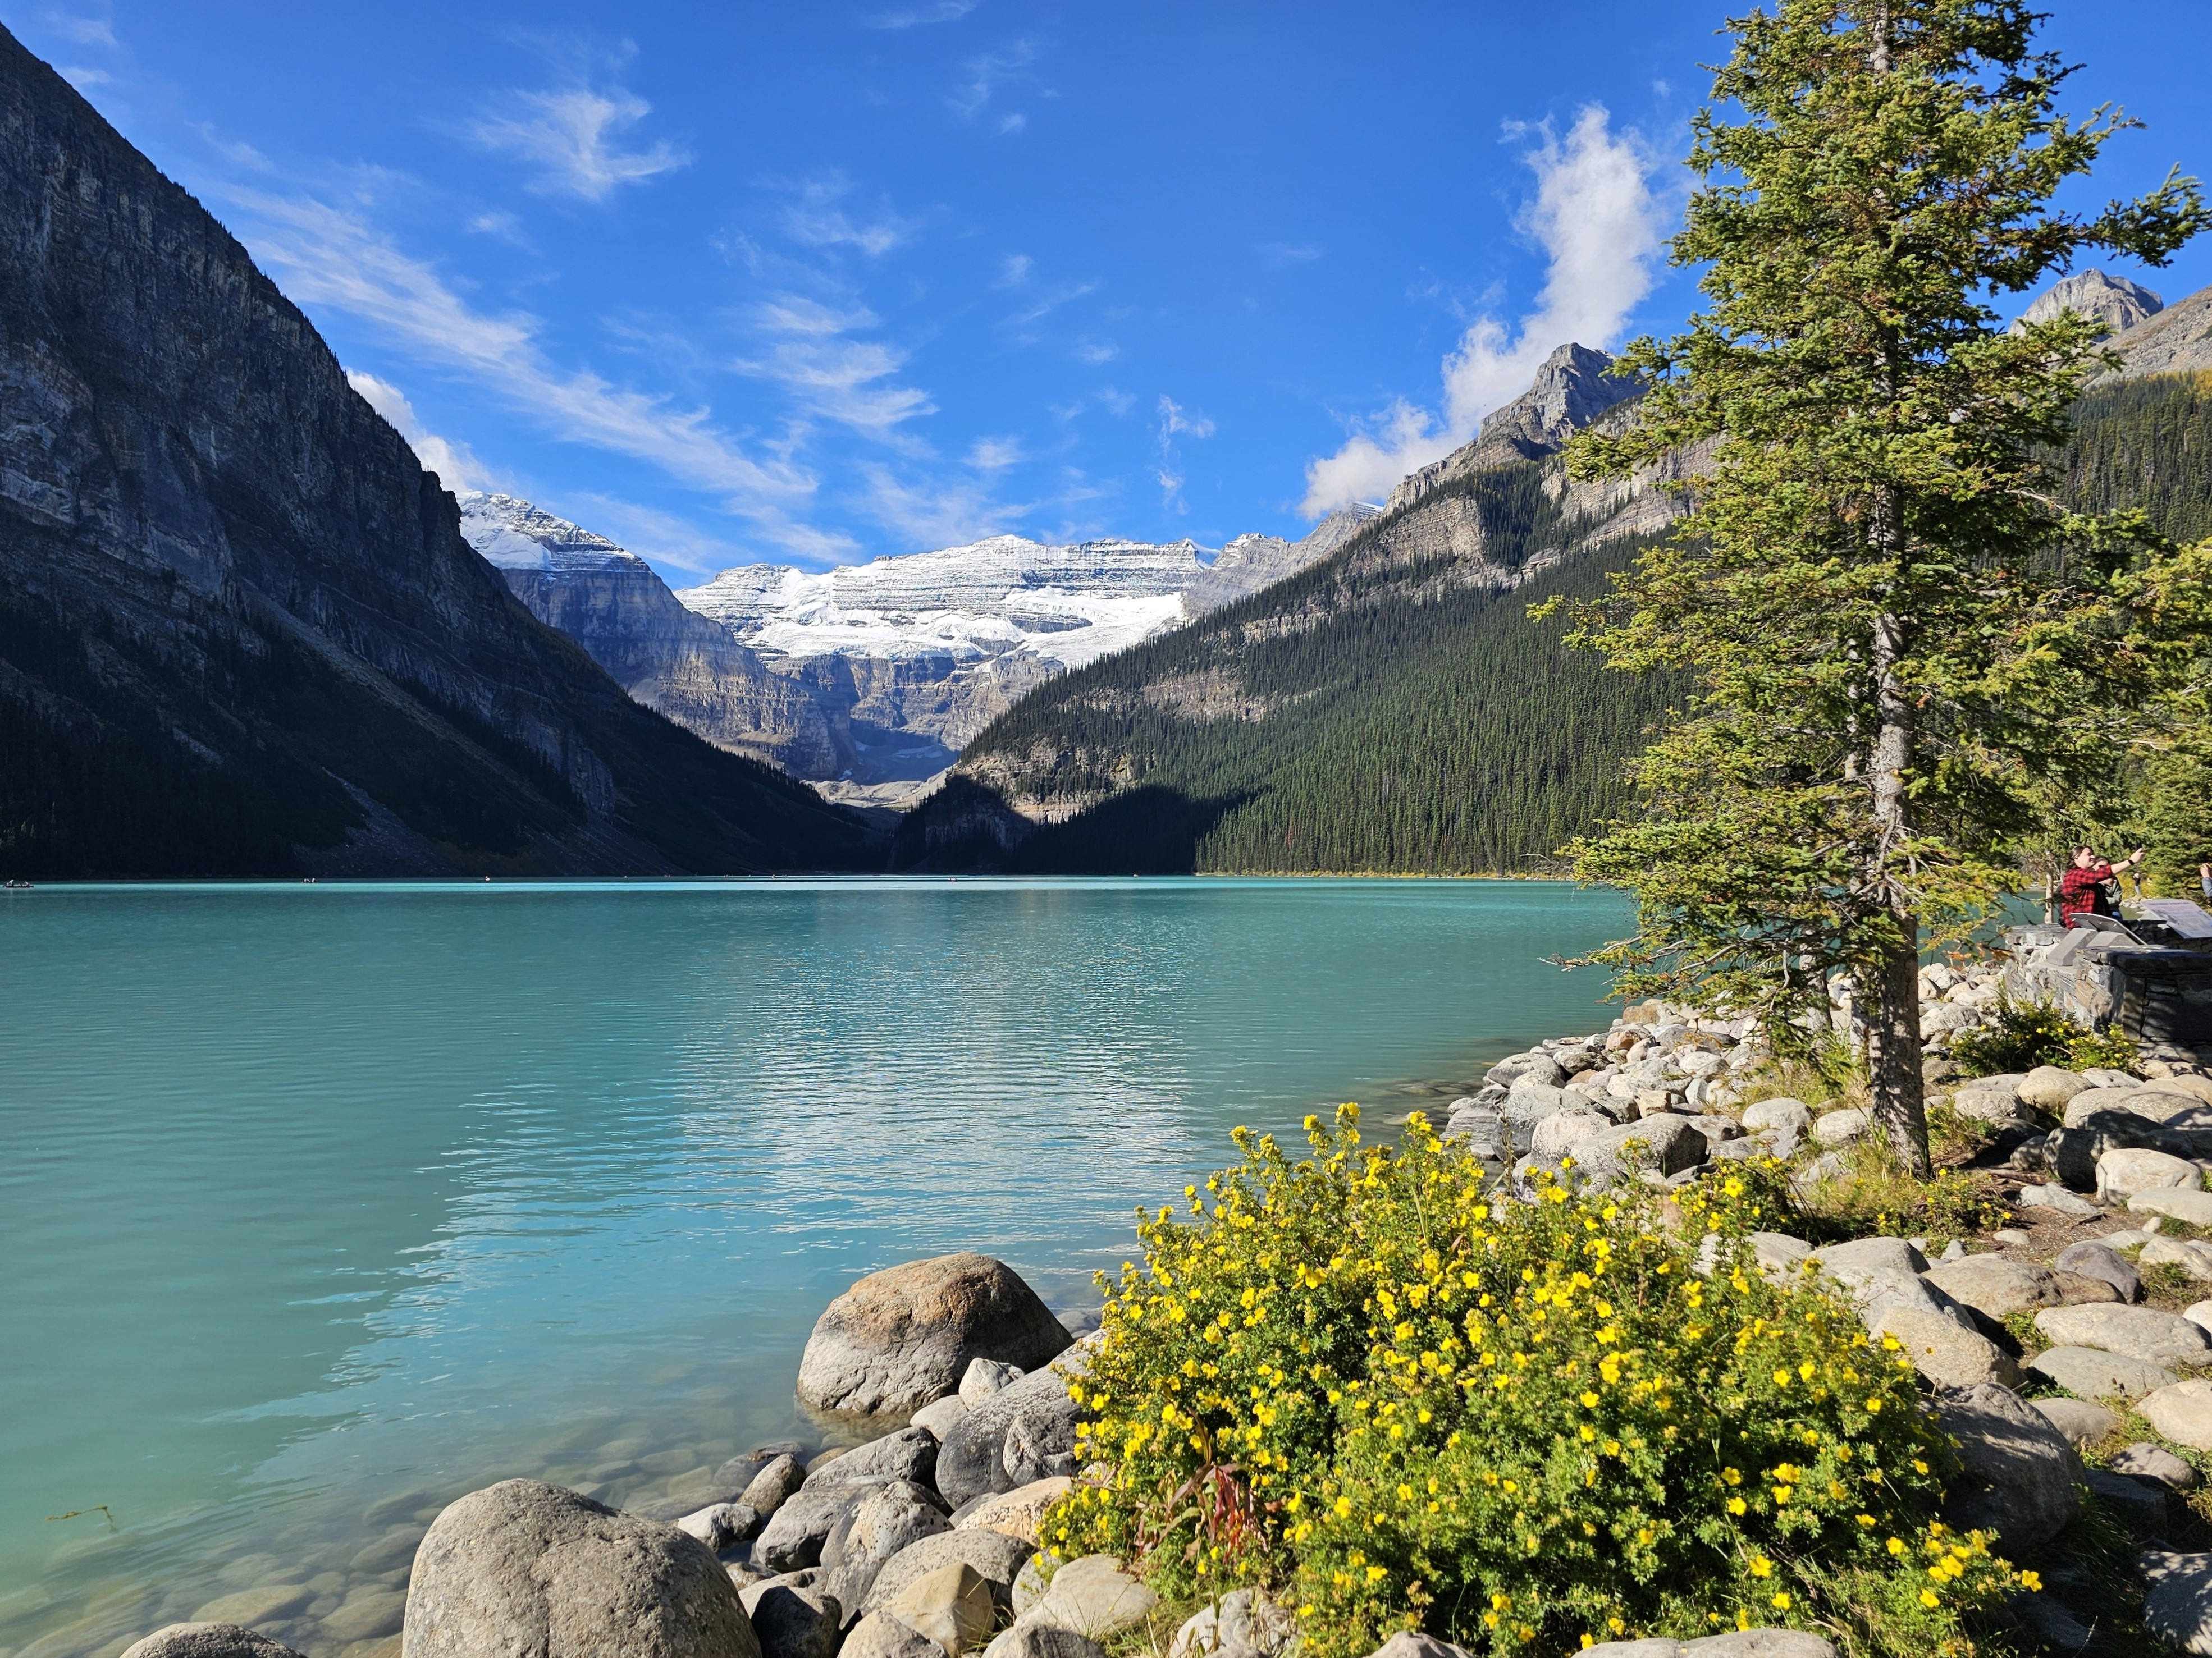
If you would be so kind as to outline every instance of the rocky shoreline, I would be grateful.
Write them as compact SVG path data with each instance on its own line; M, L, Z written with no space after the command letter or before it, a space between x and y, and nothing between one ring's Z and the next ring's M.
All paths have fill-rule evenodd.
M1056 1317L1010 1267L975 1254L896 1266L858 1282L820 1316L796 1377L799 1401L857 1445L809 1454L794 1442L733 1457L684 1501L629 1513L543 1480L504 1480L443 1508L414 1550L403 1596L384 1594L343 1658L476 1658L505 1653L689 1658L1089 1658L1137 1646L1172 1657L1289 1658L1296 1619L1243 1589L1207 1606L1166 1608L1123 1562L1102 1555L1061 1562L1038 1546L1044 1513L1078 1482L1107 1473L1076 1462L1083 1409L1072 1396L1100 1336ZM1987 1221L1948 1237L1753 1236L1756 1260L1769 1274L1818 1273L1856 1306L1869 1337L1909 1357L1968 1474L1949 1499L1953 1523L1991 1531L2008 1554L2040 1559L2045 1588L2013 1602L2021 1638L2057 1652L2087 1649L2108 1585L2068 1563L2068 1538L2090 1520L2133 1539L2144 1628L2178 1650L2212 1655L2212 1529L2196 1508L2212 1457L2212 1054L2153 1047L2132 1072L2053 1067L1954 1083L1950 1046L1982 1025L2045 945L2021 937L2004 960L1927 969L1922 981L1936 1114L1965 1135L1956 1169L1978 1183ZM1679 1187L1744 1158L1782 1159L1809 1216L1829 1212L1867 1167L1867 1114L1830 1096L1806 1101L1778 1091L1771 1052L1756 1021L1701 1018L1647 1002L1596 1034L1554 1039L1504 1060L1447 1110L1445 1133L1494 1169L1501 1194L1529 1194L1546 1177ZM173 1624L131 1646L124 1658L289 1658L283 1618L259 1618ZM1808 1631L1752 1629L1690 1641L1620 1641L1589 1649L1603 1658L1837 1658L1831 1642ZM1387 1658L1465 1658L1459 1649L1425 1636L1396 1636Z

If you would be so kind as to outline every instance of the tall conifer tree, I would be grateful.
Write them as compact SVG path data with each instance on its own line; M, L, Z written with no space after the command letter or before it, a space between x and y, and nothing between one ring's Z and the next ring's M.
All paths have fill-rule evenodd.
M1686 670L1699 693L1638 764L1640 816L1573 848L1580 875L1635 890L1640 931L1599 956L1624 970L1623 987L1763 1008L1776 1021L1828 1012L1832 975L1850 975L1879 1121L1909 1167L1928 1169L1917 977L1922 928L1964 926L2019 881L2011 852L2076 785L2109 774L2114 713L2153 695L2156 673L2130 608L2137 518L2086 519L2063 510L2037 452L2063 440L2065 411L2100 362L2097 326L2070 314L2008 336L1989 301L2032 288L2093 248L2158 264L2206 222L2195 181L2172 177L2152 195L2082 217L2051 205L2126 120L2104 110L2081 122L2055 112L2066 67L2033 43L2039 16L2018 0L1783 0L1729 24L1735 46L1694 128L1695 191L1673 258L1699 267L1706 306L1672 342L1638 342L1625 365L1652 383L1631 430L1579 440L1575 464L1591 474L1685 468L1693 508L1675 540L1647 554L1608 599L1581 610L1576 636L1627 671Z

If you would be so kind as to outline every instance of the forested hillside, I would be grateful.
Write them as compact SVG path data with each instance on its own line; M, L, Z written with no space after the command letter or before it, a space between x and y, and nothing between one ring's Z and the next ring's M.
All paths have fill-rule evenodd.
M907 818L895 853L900 867L1048 872L1485 872L1540 871L1568 838L1626 805L1621 769L1677 688L1615 674L1561 643L1558 624L1530 623L1528 604L1554 592L1594 592L1666 523L1662 496L1568 483L1557 456L1476 470L1373 522L1326 562L1160 639L1052 681L981 732L945 788ZM2212 375L2112 380L2082 400L2074 440L2055 466L2085 506L2143 505L2163 532L2187 539L2212 533Z

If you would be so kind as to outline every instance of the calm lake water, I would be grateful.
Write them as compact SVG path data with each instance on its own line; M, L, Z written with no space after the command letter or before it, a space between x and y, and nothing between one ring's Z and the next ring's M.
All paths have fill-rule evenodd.
M0 1658L100 1654L214 1603L319 1658L387 1653L414 1541L444 1501L496 1478L546 1476L618 1503L677 1496L725 1459L770 1438L819 1439L791 1397L799 1353L820 1308L859 1275L896 1261L970 1247L1006 1258L1057 1308L1096 1306L1091 1275L1130 1251L1132 1210L1228 1159L1232 1124L1294 1133L1305 1111L1357 1098L1374 1124L1459 1090L1506 1051L1603 1023L1601 980L1543 964L1621 927L1621 901L1557 885L1474 881L892 881L50 888L0 900Z

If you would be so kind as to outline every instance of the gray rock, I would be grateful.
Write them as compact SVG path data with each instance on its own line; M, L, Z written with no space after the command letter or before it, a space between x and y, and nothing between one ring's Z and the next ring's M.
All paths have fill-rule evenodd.
M2185 1187L2151 1188L2138 1191L2129 1199L2127 1206L2131 1212L2165 1216L2199 1228L2212 1228L2212 1193Z
M821 1552L822 1585L846 1612L845 1624L854 1622L884 1564L915 1542L951 1529L951 1522L937 1505L933 1494L910 1484L896 1483L875 1488L837 1524L826 1539Z
M1946 1501L1945 1515L1957 1527L1995 1530L2008 1551L2034 1549L2055 1537L2075 1518L2081 1468L2073 1448L2049 1420L2002 1386L1987 1383L1938 1397L1937 1418L1957 1442L1964 1472Z
M1168 1658L1284 1658L1300 1643L1296 1615L1261 1592L1242 1588L1223 1595L1218 1602L1204 1606L1179 1628L1169 1646Z
M879 1485L891 1482L808 1485L779 1508L753 1544L754 1561L777 1573L789 1572L817 1565L830 1537Z
M2119 1522L2138 1542L2153 1540L2163 1535L2167 1518L2167 1500L2164 1491L2124 1474L2092 1468L2085 1475L2088 1491L2104 1512Z
M2151 1481L2175 1492L2192 1490L2198 1482L2197 1472L2191 1463L2161 1447L2147 1441L2131 1444L2112 1458L2110 1466L2114 1472Z
M763 1658L835 1658L842 1641L842 1606L835 1595L823 1590L777 1584L756 1595L750 1607L750 1619Z
M2063 1185L2042 1184L2026 1187L2019 1193L2016 1201L2021 1208L2048 1208L2073 1218L2090 1218L2100 1212L2096 1205L2069 1190ZM2094 1165L2087 1183L2094 1187Z
M1875 1236L1826 1246L1811 1251L1811 1259L1826 1272L1848 1287L1855 1287L1875 1278L1896 1276L1915 1277L1929 1270L1925 1257L1906 1239L1891 1236Z
M2175 1382L2173 1372L2140 1360L2086 1347L2063 1346L2049 1349L2028 1359L2027 1368L2057 1386L2086 1399L2136 1400Z
M1022 1625L1049 1624L1103 1642L1143 1624L1158 1603L1158 1596L1137 1578L1126 1572L1120 1559L1106 1555L1091 1555L1067 1561L1054 1576L1042 1597L1019 1618Z
M2063 1297L2053 1273L2046 1267L2005 1255L1993 1254L1967 1256L1933 1266L1925 1273L1926 1279L1958 1302L2000 1323L2014 1312L2061 1304Z
M1010 1627L998 1635L984 1650L984 1658L1104 1658L1104 1648L1090 1638L1051 1625L1040 1624Z
M956 1394L933 1402L914 1413L910 1424L927 1430L940 1442L956 1424L968 1413L968 1407Z
M1659 1638L1599 1643L1583 1649L1576 1658L1837 1658L1837 1649L1826 1639L1806 1631L1776 1629L1753 1629L1683 1641Z
M2195 1655L2212 1655L2212 1553L2189 1553L2149 1549L2138 1557L2137 1568L2147 1586L2143 1618L2145 1625L2176 1649Z
M878 1611L861 1619L846 1637L839 1658L947 1658L944 1649L887 1611Z
M1870 1116L1864 1109L1847 1108L1824 1114L1814 1120L1812 1131L1814 1139L1824 1147L1837 1148L1864 1139L1870 1127Z
M1071 1473L1076 1427L1085 1414L1068 1395L1067 1384L1087 1363L1089 1349L1079 1347L1053 1365L1035 1371L984 1400L952 1428L937 1455L937 1488L956 1508L986 1492L1009 1491L1054 1473ZM1070 1466L1050 1467L1025 1478L1007 1465L1010 1443L1021 1470L1065 1456Z
M2021 1078L2015 1092L2023 1103L2045 1110L2062 1110L2070 1100L2090 1086L2087 1079L2069 1070L2048 1066L2037 1067Z
M681 1516L673 1522L679 1530L696 1538L717 1553L758 1534L765 1521L757 1512L738 1503L720 1503Z
M2190 1136L2126 1110L2100 1109L2090 1113L2080 1125L2052 1131L2046 1139L2046 1158L2063 1185L2078 1191L2095 1190L2099 1160L2116 1149L2157 1150L2184 1159L2191 1156L2196 1145ZM2069 1111L2082 1103L2078 1096Z
M993 1587L994 1598L1001 1606L1010 1606L1013 1581L1034 1552L1028 1542L989 1529L957 1529L921 1540L895 1555L878 1574L861 1611L866 1614L885 1606L908 1585L930 1572L957 1562L964 1562Z
M1966 1329L1940 1312L1887 1300L1866 1315L1869 1334L1894 1338L1923 1378L1938 1388L1964 1389L1986 1382L2016 1389L2023 1377L2013 1358L1980 1333Z
M2051 1649L2059 1654L2074 1655L2084 1652L2094 1637L2094 1631L2047 1592L2021 1592L2010 1597L2006 1604L2025 1627Z
M933 1570L908 1584L882 1609L937 1643L950 1658L957 1658L983 1644L996 1620L997 1603L993 1588L965 1562L953 1562Z
M801 1491L834 1485L904 1481L924 1486L931 1485L939 1453L938 1441L927 1430L909 1426L848 1451L809 1472Z
M1610 1117L1596 1111L1569 1108L1554 1113L1534 1124L1531 1138L1531 1152L1539 1157L1555 1158L1566 1153L1579 1142L1615 1125Z
M805 1474L805 1464L800 1456L785 1452L776 1455L751 1478L736 1501L766 1517L771 1516L804 1484Z
M1708 1142L1684 1117L1662 1114L1607 1128L1580 1141L1573 1149L1573 1161L1583 1179L1600 1187L1617 1179L1631 1169L1646 1169L1668 1177L1692 1170L1705 1160Z
M909 1263L872 1274L833 1301L817 1321L801 1360L797 1390L803 1401L821 1410L861 1414L908 1413L955 1390L976 1357L993 1358L1027 1370L1047 1363L1071 1345L1067 1332L1024 1282L1004 1262L968 1252Z
M1024 1372L1020 1367L987 1358L977 1358L970 1363L960 1380L957 1396L962 1403L971 1410L988 1398L1001 1391L1020 1379Z
M774 1588L787 1588L811 1590L817 1588L823 1574L818 1568L807 1568L769 1576L757 1576L739 1588L740 1601L749 1618L763 1595Z
M1425 1633L1401 1631L1393 1635L1370 1658L1473 1658L1467 1649Z
M2032 1400L2028 1403L2047 1418L2077 1450L2100 1442L2118 1426L2120 1418L2112 1412L2085 1400L2055 1396Z
M1803 1102L1790 1097L1778 1097L1755 1102L1743 1108L1741 1124L1747 1133L1758 1133L1790 1130L1801 1139L1811 1131L1812 1113Z
M2137 1407L2140 1414L2166 1440L2202 1450L2212 1450L2212 1382L2197 1377L2170 1382L2143 1398Z
M1847 1160L1838 1152L1830 1151L1817 1157L1793 1175L1790 1182L1793 1191L1802 1197L1831 1183L1853 1179Z
M2015 1073L1976 1078L1959 1085L1953 1097L1953 1108L1959 1115L1972 1121L1992 1123L2008 1121L2021 1114L2021 1102L2018 1090L2025 1078Z
M2133 1265L2110 1246L2094 1240L2082 1240L2065 1248L2051 1263L2056 1270L2099 1280L2111 1285L2124 1302L2135 1302L2141 1293L2140 1277Z
M2148 1308L2117 1305L2085 1305L2045 1309L2035 1316L2036 1327L2055 1345L2094 1348L2168 1368L2198 1365L2212 1360L2212 1338L2200 1327L2179 1315Z
M2202 1173L2191 1159L2156 1150L2122 1148L2104 1153L2096 1163L2096 1193L2100 1202L2121 1203L2139 1192L2157 1188L2202 1189Z
M185 1622L169 1625L143 1637L125 1650L121 1658L301 1658L301 1655L277 1641L233 1623Z
M406 1658L480 1658L486 1653L613 1653L629 1658L759 1658L759 1644L736 1591L713 1552L701 1541L672 1527L621 1513L557 1486L520 1479L501 1482L453 1503L433 1522L416 1557L408 1590L404 1637Z

